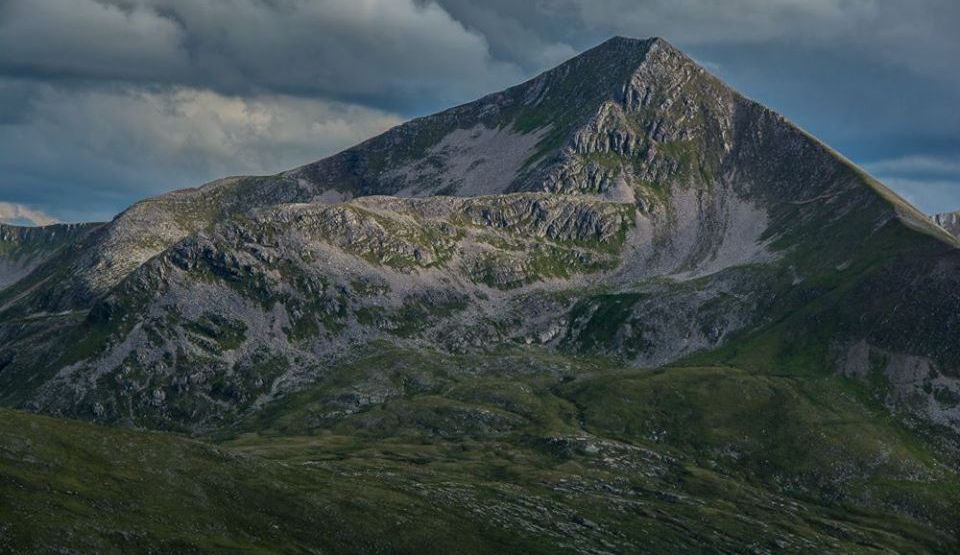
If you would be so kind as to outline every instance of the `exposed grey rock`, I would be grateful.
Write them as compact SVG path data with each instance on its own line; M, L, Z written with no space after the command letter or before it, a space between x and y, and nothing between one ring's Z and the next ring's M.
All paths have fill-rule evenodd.
M949 212L935 215L934 220L937 224L956 237L960 238L960 212Z

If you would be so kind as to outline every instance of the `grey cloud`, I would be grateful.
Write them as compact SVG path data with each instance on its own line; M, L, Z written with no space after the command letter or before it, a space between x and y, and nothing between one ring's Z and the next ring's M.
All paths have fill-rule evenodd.
M0 78L0 125L20 123L24 122L31 116L33 105L33 83L27 81L4 79Z
M465 25L467 29L474 30L483 35L489 44L491 55L498 59L517 63L529 72L534 72L556 65L578 53L578 49L565 42L565 37L550 37L542 35L535 25L544 17L538 11L536 3L494 0L479 3L468 0L440 0L439 4L453 17Z
M382 107L412 110L441 102L463 101L483 90L501 87L523 76L517 63L491 59L484 36L468 30L435 3L416 4L411 0L318 1L288 0L223 0L214 3L189 0L8 0L0 10L0 72L37 78L129 81L210 88L226 94L280 93L361 101Z
M173 75L183 60L181 46L181 29L172 21L148 9L123 10L116 6L94 0L9 0L0 7L0 66L5 72L36 76L98 78L122 77L129 80L151 79L158 75Z
M33 115L27 121L0 126L0 198L14 202L41 204L65 220L106 218L140 198L172 189L196 185L224 175L272 173L320 158L398 124L401 118L378 110L329 101L274 95L232 98L209 91L178 87L160 90L128 89L63 89L43 84L35 86Z
M49 225L57 222L57 220L41 211L16 203L0 202L0 223L22 224L35 225Z
M722 41L753 42L777 39L787 36L799 36L812 39L844 33L868 22L874 17L878 8L878 2L874 0L731 0L723 2L696 0L648 0L639 2L628 0L550 0L555 7L564 6L577 10L585 25L592 28L615 29L621 32L639 32L664 36L679 43L698 44Z

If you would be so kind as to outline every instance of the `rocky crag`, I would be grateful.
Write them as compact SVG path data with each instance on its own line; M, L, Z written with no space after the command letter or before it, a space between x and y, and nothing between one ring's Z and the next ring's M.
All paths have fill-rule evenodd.
M940 226L952 234L952 235L960 237L960 212L949 212L947 213L938 214L934 216L934 221Z

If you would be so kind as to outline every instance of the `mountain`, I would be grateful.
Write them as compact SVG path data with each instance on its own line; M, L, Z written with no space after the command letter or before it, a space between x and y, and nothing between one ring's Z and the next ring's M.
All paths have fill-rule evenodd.
M76 228L10 271L0 295L0 404L54 416L192 434L204 442L9 413L37 434L3 431L38 467L3 458L4 483L36 485L61 466L72 484L104 471L62 464L75 434L102 445L121 440L141 454L145 467L103 452L90 453L126 488L123 475L149 481L172 465L192 469L168 502L185 497L204 523L181 533L159 524L173 505L154 504L126 520L122 501L88 489L74 505L110 509L61 517L91 534L65 533L52 517L43 529L43 547L106 550L157 544L170 551L260 548L343 551L356 538L359 551L441 551L462 539L468 551L586 552L685 551L943 551L957 549L960 406L960 244L956 238L850 162L776 113L730 89L666 41L614 38L525 83L440 113L408 122L332 157L273 176L234 177L140 202L107 224ZM277 537L231 520L227 500L205 492L218 488L217 469L239 478L231 493L278 527ZM62 495L49 491L23 501L44 514L61 514ZM8 538L18 550L30 545L30 522L18 520ZM343 535L310 527L303 514L345 523ZM285 498L304 510L296 516L282 506Z

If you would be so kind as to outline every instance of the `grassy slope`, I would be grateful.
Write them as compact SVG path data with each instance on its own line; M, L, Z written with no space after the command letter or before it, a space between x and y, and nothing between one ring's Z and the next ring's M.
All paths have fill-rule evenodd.
M602 362L519 351L479 358L424 355L387 350L334 372L329 381L281 401L212 444L167 434L126 431L8 411L0 413L0 550L45 552L58 547L100 552L154 549L160 552L220 551L441 552L741 551L746 548L795 552L949 551L956 546L958 479L929 447L906 432L850 383L834 378L810 380L762 375L726 367L625 370ZM382 392L384 400L344 415L344 400L357 391Z
M463 544L473 551L494 551L499 545L525 549L522 539L501 539L483 524L470 522L374 480L338 475L326 469L309 469L248 456L169 434L126 431L3 410L0 428L0 551L44 553L64 548L88 552L293 552L318 551L342 553L388 551L415 552L430 548L446 553Z

